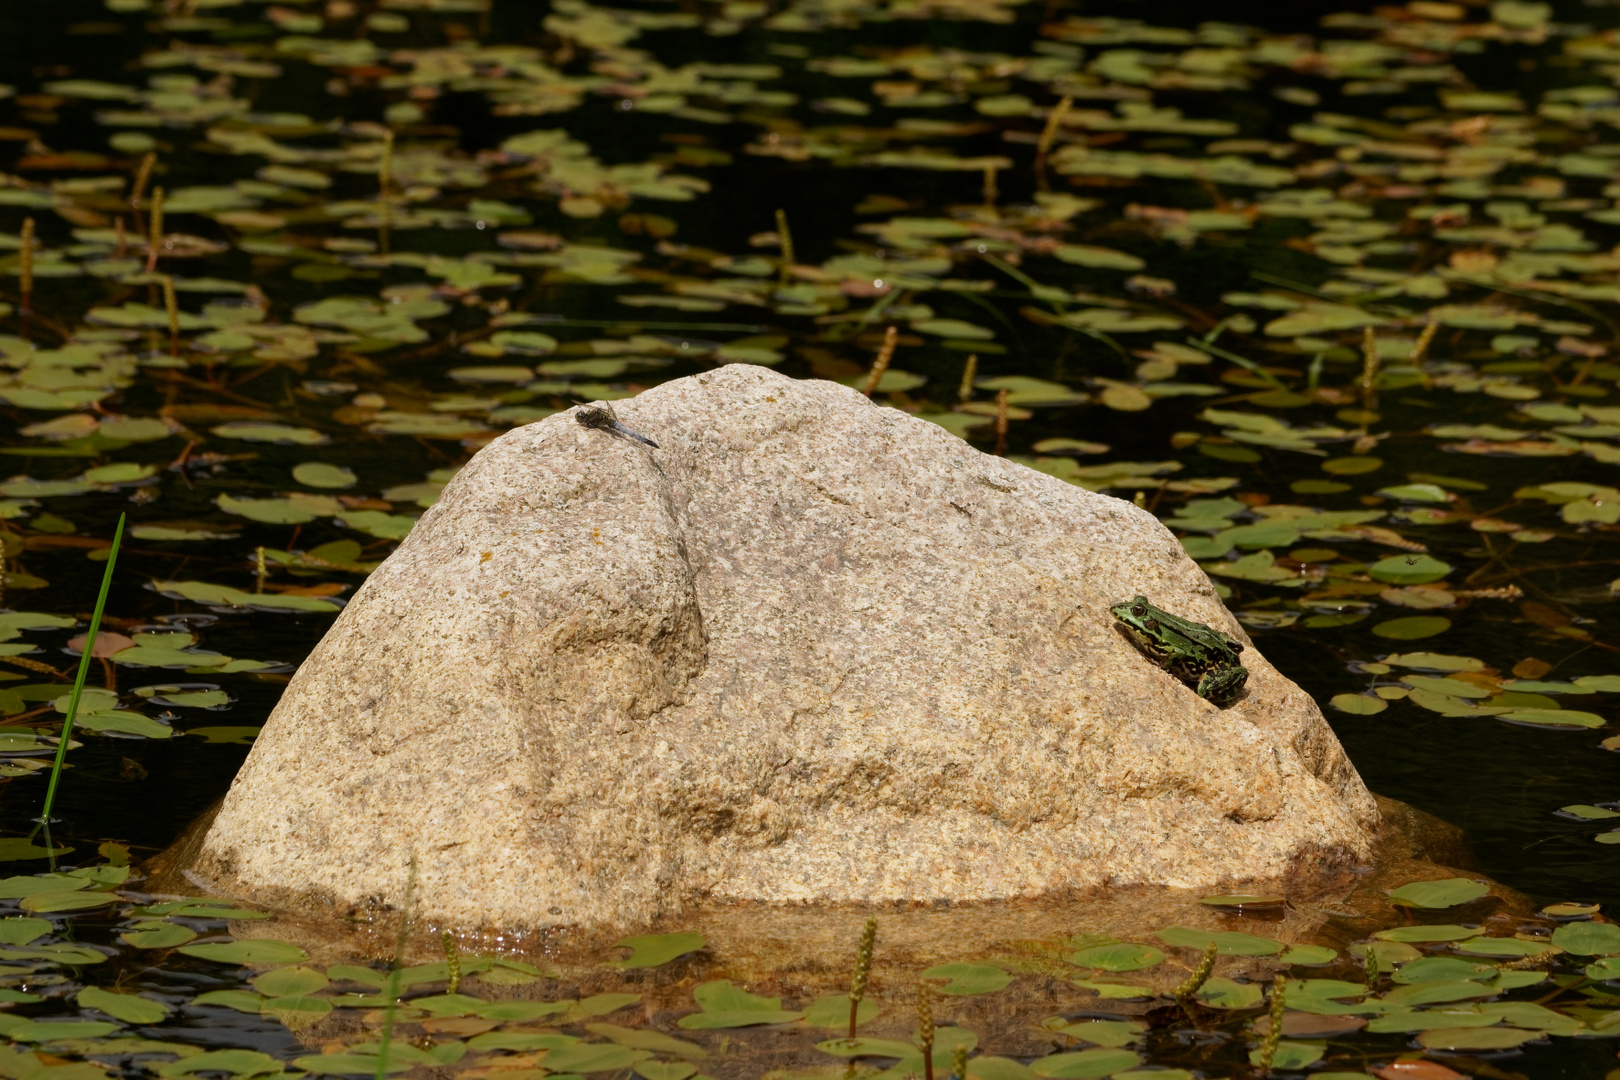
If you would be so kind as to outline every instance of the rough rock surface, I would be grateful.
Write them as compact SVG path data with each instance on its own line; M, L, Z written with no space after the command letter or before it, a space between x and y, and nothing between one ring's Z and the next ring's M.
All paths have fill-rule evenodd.
M1147 512L977 451L942 429L837 386L740 365L661 385L617 407L622 421L659 442L657 451L561 415L509 432L475 455L393 555L372 574L290 683L205 838L197 872L238 893L347 907L397 903L414 855L419 915L442 923L515 929L635 924L707 900L859 902L1027 897L1141 882L1193 887L1287 877L1368 857L1378 809L1311 699L1249 647L1247 695L1221 710L1145 659L1115 628L1108 604L1141 592L1163 607L1247 639L1177 541Z

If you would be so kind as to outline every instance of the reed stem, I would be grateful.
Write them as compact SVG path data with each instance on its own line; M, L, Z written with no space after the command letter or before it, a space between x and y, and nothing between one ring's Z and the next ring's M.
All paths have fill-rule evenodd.
M48 825L70 738L94 649L95 643L110 587L125 524L125 515L121 514L117 525L104 572L102 583L89 625L53 765L40 821Z

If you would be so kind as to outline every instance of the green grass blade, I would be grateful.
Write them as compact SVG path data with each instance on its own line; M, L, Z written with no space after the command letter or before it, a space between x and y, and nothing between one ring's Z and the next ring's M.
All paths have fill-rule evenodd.
M99 593L87 633L51 773L41 821L47 824L51 818L51 811L83 688L85 683L113 574L125 524L125 515L121 513L110 549Z

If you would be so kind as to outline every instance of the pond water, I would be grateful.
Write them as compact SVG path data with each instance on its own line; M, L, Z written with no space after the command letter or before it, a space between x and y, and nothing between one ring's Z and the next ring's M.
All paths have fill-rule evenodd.
M869 1043L840 1042L847 997L808 997L804 984L717 968L699 941L658 939L625 968L552 970L468 955L459 997L443 961L405 971L406 1005L386 1010L382 966L310 968L301 946L255 941L251 912L143 896L123 865L164 848L225 789L284 684L355 587L477 448L509 427L735 361L851 384L1017 462L1148 507L1180 535L1267 656L1318 699L1369 786L1463 828L1487 874L1538 903L1620 905L1620 794L1616 788L1620 565L1620 13L1609 3L1165 4L995 0L699 0L595 6L580 0L62 0L0 7L0 469L5 574L0 625L0 906L0 1051L0 1076L371 1074L427 1067L521 1080L548 1074L895 1076L922 1069L910 986L875 986ZM1267 971L1289 974L1278 1072L1602 1076L1620 1028L1620 931L1587 908L1504 922L1460 884L1380 942L1292 954L1234 913L1220 960L1273 957L1169 998L1211 939L1165 927L1154 946L1071 940L1019 958L963 951L964 968L939 972L938 1072L970 1041L970 1076L1244 1076L1265 1046ZM119 514L129 520L55 812L53 857L32 832L84 631Z

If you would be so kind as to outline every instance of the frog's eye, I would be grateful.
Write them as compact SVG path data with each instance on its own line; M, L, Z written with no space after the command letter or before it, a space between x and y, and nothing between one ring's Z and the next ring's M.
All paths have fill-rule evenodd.
M1157 619L1149 618L1145 620L1144 625L1147 630L1151 632L1157 632L1159 629L1159 624Z
M1145 615L1146 609L1144 605L1140 603L1133 603L1130 608L1131 614L1139 618Z

